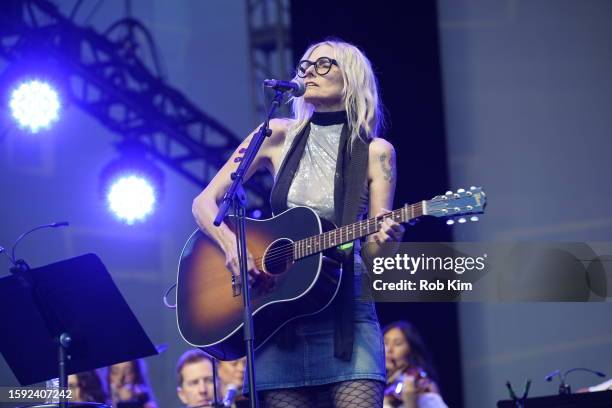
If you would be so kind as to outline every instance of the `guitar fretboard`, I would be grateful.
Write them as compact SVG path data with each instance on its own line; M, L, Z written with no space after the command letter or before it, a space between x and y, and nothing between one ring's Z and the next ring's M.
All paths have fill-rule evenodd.
M410 205L406 205L402 208L392 211L383 215L356 222L348 225L297 241L293 242L293 255L295 260L306 257L363 237L375 233L379 230L381 222L386 218L390 218L399 223L406 223L423 215L423 205L424 201Z

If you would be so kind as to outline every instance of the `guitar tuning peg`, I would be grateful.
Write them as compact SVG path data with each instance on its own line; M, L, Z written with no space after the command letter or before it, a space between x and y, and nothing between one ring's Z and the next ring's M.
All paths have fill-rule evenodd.
M457 190L457 194L458 193L460 194L465 192L466 191L462 188L461 188Z
M239 153L242 153L246 152L247 149L245 148L240 148L239 151Z
M239 157L235 157L234 160L235 163L241 162L243 158L238 156Z
M447 225L452 225L456 222L452 219L448 219L446 222Z
M444 194L449 196L453 194L453 192L449 190L450 191L448 191Z
M477 216L472 216L470 219L470 221L475 222L479 221L479 217Z
M474 191L472 190L476 190L476 187L475 186L471 186L470 189L470 190Z
M461 224L466 223L467 220L463 217L462 217L458 219L458 222Z

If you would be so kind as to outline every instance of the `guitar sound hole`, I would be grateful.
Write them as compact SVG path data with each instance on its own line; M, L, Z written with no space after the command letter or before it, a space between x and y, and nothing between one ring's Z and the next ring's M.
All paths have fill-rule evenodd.
M276 241L269 246L264 255L263 265L267 272L273 275L277 275L286 272L293 263L293 248L292 241L285 238L283 238Z

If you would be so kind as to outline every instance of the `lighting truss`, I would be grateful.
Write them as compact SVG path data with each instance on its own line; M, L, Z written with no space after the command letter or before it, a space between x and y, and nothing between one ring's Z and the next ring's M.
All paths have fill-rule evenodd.
M8 0L0 3L0 60L4 59L8 66L43 56L55 62L63 72L71 101L125 140L137 145L179 174L200 187L205 186L242 140L221 123L200 109L181 92L167 83L160 71L155 57L150 65L142 58L143 50L147 45L138 43L136 33L144 34L151 48L152 38L144 26L133 18L126 18L116 23L103 35L90 27L81 27L60 13L54 4L46 0ZM247 185L250 207L266 207L271 181L258 172ZM116 35L120 30L124 35ZM153 47L150 52L155 56Z

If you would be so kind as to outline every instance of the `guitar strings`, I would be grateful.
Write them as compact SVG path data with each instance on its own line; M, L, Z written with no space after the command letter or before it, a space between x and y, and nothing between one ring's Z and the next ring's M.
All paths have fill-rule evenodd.
M295 246L295 241L294 243L281 246L267 253L268 254L267 258L271 260L280 257L284 260L289 253L292 252ZM384 214L377 217L372 218L342 227L349 227L352 225L360 223L369 223L374 220L381 221L387 218L391 218L398 214L401 215L402 208ZM423 205L419 203L413 205L415 209ZM263 260L263 256L255 259L255 261L259 261ZM305 240L313 237L309 237L302 240ZM314 244L311 246L316 247Z
M286 255L290 252L288 252L289 248L292 252L295 247L297 241L290 244L283 245L276 248L272 250L267 253L267 259L274 259L275 255L280 255L278 254ZM368 223L372 221L372 220L381 221L385 218L390 218L394 212L390 212L385 214L378 217L372 218L367 220ZM262 257L254 259L257 261L261 261L264 258ZM301 240L300 241L315 237L312 237L308 237ZM347 227L354 224L350 224L341 228ZM315 247L314 243L312 246Z
M294 249L294 244L288 244L277 248L273 251L270 251L266 257L266 265L271 266L281 264L287 261L290 257L293 261ZM254 259L259 265L263 265L264 257L259 257ZM322 250L315 250L311 255L324 251ZM316 245L312 245L312 247L316 248Z
M295 242L290 244L282 245L270 251L263 256L254 259L256 265L263 265L264 257L266 260L266 264L271 265L276 265L285 262L289 255L293 256L295 246ZM374 219L377 223L387 218L391 218L401 213L405 208L401 208L373 218L344 226L342 228L364 222L368 225ZM416 203L410 206L417 210L422 208L422 203ZM308 237L299 241L302 241L313 237ZM312 247L317 247L313 243ZM317 251L313 253L320 252L322 251Z

